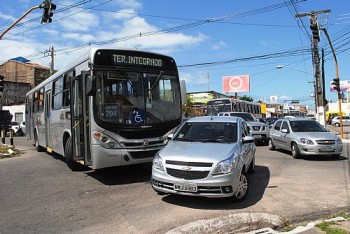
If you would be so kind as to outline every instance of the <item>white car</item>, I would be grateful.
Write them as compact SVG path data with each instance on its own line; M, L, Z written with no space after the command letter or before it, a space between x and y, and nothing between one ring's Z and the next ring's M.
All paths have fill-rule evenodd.
M213 197L230 197L235 201L242 201L247 195L249 188L249 181L246 173L253 173L255 166L255 153L256 149L253 136L251 134L245 121L241 118L233 117L206 116L191 118L183 124L164 148L157 153L153 161L152 172L152 188L160 194L177 194L190 196Z
M14 121L12 121L11 124L11 129L13 130L15 135L19 136L23 136L24 134L24 133L19 123Z
M240 117L244 119L250 128L250 130L252 134L255 139L256 144L262 143L266 145L268 145L269 135L269 131L270 127L267 123L259 122L255 116L253 114L244 112L222 112L218 113L218 116L231 116Z

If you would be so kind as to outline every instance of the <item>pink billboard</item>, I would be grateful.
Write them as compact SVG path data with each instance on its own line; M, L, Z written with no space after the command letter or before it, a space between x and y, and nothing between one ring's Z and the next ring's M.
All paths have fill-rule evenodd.
M239 75L235 76L224 76L223 79L223 92L249 92L250 90L250 76L248 75Z

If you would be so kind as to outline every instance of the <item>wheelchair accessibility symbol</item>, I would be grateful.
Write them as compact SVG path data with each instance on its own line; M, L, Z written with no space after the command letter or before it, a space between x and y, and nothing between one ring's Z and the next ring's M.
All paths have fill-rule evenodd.
M134 110L132 114L132 122L133 124L137 124L144 123L144 113L142 111L138 110Z

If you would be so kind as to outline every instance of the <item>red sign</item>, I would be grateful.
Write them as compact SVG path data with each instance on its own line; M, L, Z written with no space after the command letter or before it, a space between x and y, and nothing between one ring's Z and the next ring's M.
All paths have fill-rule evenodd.
M249 92L250 90L250 76L248 75L240 75L236 76L227 76L223 77L223 92Z

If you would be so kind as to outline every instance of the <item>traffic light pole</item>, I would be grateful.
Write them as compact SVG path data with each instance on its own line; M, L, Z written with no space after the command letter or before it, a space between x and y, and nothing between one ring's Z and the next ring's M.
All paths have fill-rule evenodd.
M340 85L340 81L338 67L337 58L331 41L328 33L326 29L324 28L322 28L329 43L330 47L331 48L335 63L335 66L336 76L334 80L336 80L337 84L336 83L337 88L338 102L339 113L340 121L340 127L341 131L340 132L341 138L343 138L343 131L342 114L342 109L341 105L342 103Z
M21 20L26 16L32 11L34 10L42 7L42 5L37 5L39 6L35 6L31 8L19 18L10 26L4 31L0 34L0 41L4 35L11 29Z

